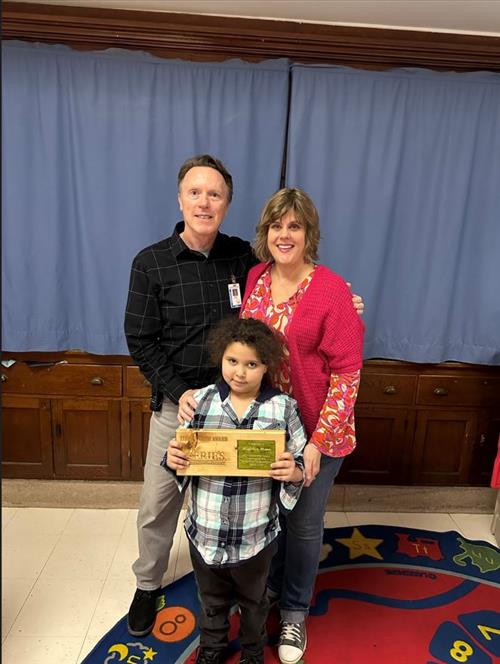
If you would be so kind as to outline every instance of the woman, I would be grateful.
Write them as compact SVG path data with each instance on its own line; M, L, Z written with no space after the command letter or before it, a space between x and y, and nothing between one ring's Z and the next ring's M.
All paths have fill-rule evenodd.
M278 651L282 664L295 664L302 658L307 642L305 626L319 561L323 535L323 518L328 498L344 457L355 448L354 409L362 363L362 343L364 326L352 303L351 293L343 279L325 267L316 263L320 235L318 213L307 193L295 188L285 188L274 194L265 205L257 230L254 252L262 262L250 270L240 316L260 319L280 333L284 346L285 359L274 378L275 386L296 398L305 425L308 441L304 451L304 477L306 486L294 510L283 521L283 534L278 553L274 559L268 584L270 600L279 599L282 625Z

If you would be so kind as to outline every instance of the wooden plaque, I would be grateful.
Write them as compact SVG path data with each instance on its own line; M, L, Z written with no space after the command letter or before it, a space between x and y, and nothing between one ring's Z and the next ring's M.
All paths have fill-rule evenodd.
M285 430L223 429L177 429L176 434L176 440L182 444L183 450L190 459L190 464L186 469L177 471L177 475L238 476L269 477L270 464L274 462L279 454L285 451Z

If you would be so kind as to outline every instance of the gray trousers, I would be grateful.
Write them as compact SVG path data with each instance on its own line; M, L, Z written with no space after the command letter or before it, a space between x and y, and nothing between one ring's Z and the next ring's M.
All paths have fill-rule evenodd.
M179 515L183 502L183 495L179 490L173 474L165 470L160 464L169 442L175 435L175 431L178 427L177 414L178 407L167 399L164 399L162 410L152 413L146 461L144 469L144 480L137 520L139 555L132 568L137 580L137 587L143 590L153 590L161 586L162 578L168 567L170 553Z

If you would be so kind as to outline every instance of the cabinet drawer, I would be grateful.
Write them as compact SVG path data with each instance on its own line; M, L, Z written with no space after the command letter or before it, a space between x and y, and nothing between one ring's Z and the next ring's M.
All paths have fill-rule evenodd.
M413 403L416 390L417 376L410 375L390 374L378 374L362 373L360 387L357 401L360 403L379 403L400 405Z
M500 405L500 378L494 377L466 376L455 377L451 376L420 376L418 385L417 400L418 404L445 406L449 405L458 406L491 406Z
M2 367L2 386L5 393L18 394L65 395L118 397L122 396L122 370L120 366L109 366L57 363L53 365L33 368L23 362L19 362L9 368Z
M125 374L125 395L132 398L150 398L151 394L151 385L141 372L137 366L127 366Z

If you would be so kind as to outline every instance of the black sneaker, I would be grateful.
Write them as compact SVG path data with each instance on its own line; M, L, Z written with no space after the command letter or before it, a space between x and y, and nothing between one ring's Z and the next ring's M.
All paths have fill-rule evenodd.
M144 636L150 633L154 625L156 617L156 602L160 589L148 591L137 589L129 609L127 620L127 629L130 634L137 637Z
M281 664L296 664L302 659L307 643L306 631L305 626L305 622L298 623L288 622L282 622L281 634L278 646L278 653Z
M200 646L197 656L195 664L223 664L224 660L224 651L219 649L201 648Z
M253 652L243 651L241 655L239 660L240 664L264 664L264 655L263 650L257 653Z

